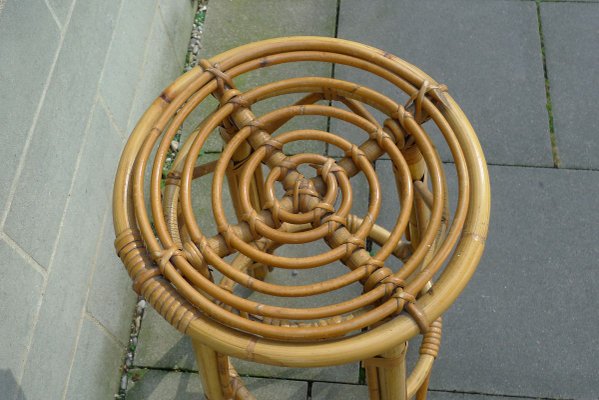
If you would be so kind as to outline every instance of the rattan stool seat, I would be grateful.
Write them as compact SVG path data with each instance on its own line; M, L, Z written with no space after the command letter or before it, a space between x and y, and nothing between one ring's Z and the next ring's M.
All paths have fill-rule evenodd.
M417 68L381 50L345 40L316 37L293 37L268 40L239 47L205 61L179 78L155 100L136 126L123 153L115 181L113 210L117 252L132 279L134 287L171 325L192 338L206 396L211 400L252 398L228 360L228 356L287 367L316 367L363 361L371 399L425 398L428 379L441 340L441 316L465 287L482 255L489 217L490 193L485 160L474 131L444 85L440 85ZM326 77L289 78L241 91L234 85L237 76L260 68L305 61L332 63L361 69L379 77L408 96L405 104L357 83ZM364 132L364 142L354 144L341 135L309 128L274 134L288 121L308 116L341 120ZM272 269L307 270L322 268L341 262L348 272L311 284L285 285L264 279ZM449 209L445 171L435 146L422 124L429 120L438 127L452 154L457 181L456 210ZM192 207L192 180L211 175L211 203L217 234L207 235ZM172 140L195 108L204 107L209 96L218 99L218 105L184 141L167 172L164 166ZM319 302L315 307L281 306L281 298L317 298L355 284L362 285L362 294L334 303ZM397 193L398 216L390 230L377 223L383 192L390 189ZM313 153L287 154L288 144L305 141L321 142L345 155L337 158ZM251 109L257 103L280 95L302 94L297 102L257 116ZM298 246L324 240L329 250L293 258L276 253L281 246ZM202 164L202 149L212 132L219 132L226 144L218 160ZM408 377L405 366L406 341L421 333L420 358ZM394 182L380 182L373 162L384 157L393 165ZM355 197L351 177L362 174L368 185L368 200ZM230 196L236 215L228 215L222 203ZM353 213L357 202L368 203L364 216ZM261 301L251 300L240 288L259 293ZM385 115L382 121L375 119L372 109ZM367 251L369 241L378 245L376 251ZM222 190L228 184L230 195Z

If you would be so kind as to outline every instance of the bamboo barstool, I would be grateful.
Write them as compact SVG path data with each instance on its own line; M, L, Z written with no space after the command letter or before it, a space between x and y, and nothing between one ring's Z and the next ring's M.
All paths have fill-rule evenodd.
M288 37L247 44L204 61L171 84L152 104L135 127L121 158L115 182L113 205L117 252L133 281L133 286L169 323L192 339L205 394L208 399L254 399L230 363L230 357L286 367L321 367L361 361L365 369L370 399L425 399L430 374L441 340L441 317L467 284L482 255L489 219L490 189L484 156L471 125L445 87L402 59L369 46L344 40L319 37ZM339 64L367 71L407 94L406 105L367 87L330 77L299 77L273 82L242 92L235 87L234 78L250 71L281 64L308 61ZM399 214L390 231L377 224L383 188L372 163L384 155L393 164ZM306 115L342 120L364 131L365 141L355 144L336 134L314 129L295 130L273 134L289 120ZM299 270L321 268L339 261L348 268L346 273L317 283L293 286L270 283L266 276L274 268ZM192 209L192 179L212 174L211 204L218 234L206 237ZM204 106L209 94L218 100L219 105L182 144L166 176L163 171L170 144L191 111ZM317 296L353 285L362 285L362 294L336 303L303 308L275 305L280 298ZM346 154L338 159L311 153L286 155L286 144L307 140L324 142ZM277 247L303 244L323 239L329 249L321 254L290 258L275 254ZM257 117L251 107L260 101L291 93L304 95L298 102ZM439 128L451 152L453 163L444 165L422 124L430 119ZM201 149L215 129L227 143L218 160L202 164ZM455 168L457 179L457 206L450 213L444 167ZM408 374L405 357L408 340L422 334L418 361ZM369 199L352 198L351 177L363 173L369 186ZM236 215L226 215L223 205L225 178ZM240 287L259 293L270 301L256 302L241 294ZM369 202L366 215L352 215L352 203ZM385 115L383 122L376 120L369 106ZM380 246L373 253L366 250L367 240ZM315 171L312 178L301 173L307 165ZM277 184L284 189L281 196L275 192Z

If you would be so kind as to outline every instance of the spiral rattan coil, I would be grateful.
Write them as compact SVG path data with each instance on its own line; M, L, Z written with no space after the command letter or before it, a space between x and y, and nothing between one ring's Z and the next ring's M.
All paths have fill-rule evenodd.
M378 362L373 357L414 336L419 331L425 335L420 354L435 358L441 337L440 314L455 300L472 274L483 251L489 212L489 184L483 153L466 118L443 86L403 60L375 48L339 39L310 37L273 39L244 46L203 61L164 91L143 116L131 136L122 157L115 184L114 211L117 251L133 280L134 286L170 323L222 353L277 365L314 366L370 359L371 366ZM387 96L355 83L327 77L299 77L273 82L242 92L235 86L235 77L253 70L280 64L309 61L332 63L358 68L376 75L407 94L410 101L402 105ZM314 297L358 282L363 285L363 294L336 304L323 304L314 308L290 308L252 301L235 293L236 284L272 297ZM372 164L383 155L391 160L401 209L393 229L387 231L377 224L382 188ZM322 267L338 261L349 267L346 274L314 284L295 286L279 285L262 280L268 268L307 269ZM306 115L323 116L352 124L364 131L364 143L352 143L333 133L311 129L272 134L290 119ZM212 208L219 234L205 237L192 208L191 180L212 173ZM163 169L168 149L180 126L196 107L202 107L208 95L217 98L219 105L182 145L164 183ZM459 186L456 209L449 211L444 166L422 124L429 119L438 126L451 152ZM285 154L286 144L304 140L322 141L346 154L340 160L318 154ZM273 254L278 245L311 243L323 239L331 249L321 254L291 259ZM219 159L209 164L196 165L203 145L216 128L227 143ZM260 101L289 93L303 93L301 100L258 117L251 108ZM363 173L369 186L369 199L353 199L351 177ZM225 178L230 185L238 221L224 211L222 201ZM366 215L351 215L353 201L369 202ZM301 165L313 167L316 177L308 178L298 170ZM383 121L377 121L364 105L375 108L386 116ZM372 254L364 248L368 238L381 246ZM286 194L276 197L274 185L282 185ZM213 281L213 269L225 276L221 282ZM149 190L150 201L147 205L144 190ZM263 177L262 164L270 171ZM283 355L290 347L299 350ZM236 254L232 263L224 258Z

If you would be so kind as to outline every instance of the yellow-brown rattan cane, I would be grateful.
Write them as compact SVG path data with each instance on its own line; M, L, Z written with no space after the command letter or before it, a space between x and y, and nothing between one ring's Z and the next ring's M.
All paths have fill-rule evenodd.
M314 367L366 360L371 397L378 396L378 382L388 380L383 372L376 383L372 371L387 367L395 372L403 343L422 332L421 356L408 381L408 396L413 396L426 382L439 347L442 313L453 303L475 270L484 248L489 215L490 189L484 156L471 125L445 88L417 68L389 53L351 41L318 37L288 37L248 44L211 58L180 77L155 100L137 124L123 152L116 177L113 204L116 248L133 281L134 288L171 324L214 353L198 351L202 362L219 364L218 378L226 397L251 398L227 360L226 355L258 362L293 367ZM292 78L270 83L242 92L235 87L235 78L254 69L305 61L341 64L373 73L409 96L406 105L357 83L324 77ZM263 272L273 268L302 269L320 268L339 261L348 267L348 273L310 285L288 286L265 282ZM383 155L392 161L400 211L391 232L377 224L383 189L372 164ZM315 115L348 122L364 132L364 143L354 144L335 133L309 129L274 134L287 120ZM191 180L212 173L212 207L218 235L206 237L192 208ZM214 96L220 104L183 143L164 183L163 168L171 141L194 109L204 106L207 96ZM422 124L429 119L439 128L450 150L457 177L457 206L449 211L445 172L435 147ZM363 294L337 303L305 308L275 306L277 297L307 297L331 292L357 282L363 286ZM318 140L345 153L340 160L318 154L285 155L286 144L304 140ZM280 245L308 243L323 239L331 249L321 254L292 258L273 254ZM227 144L217 161L199 166L200 153L209 135L218 129ZM300 101L258 117L251 108L260 101L291 93L302 93ZM363 173L368 184L369 199L358 199L352 194L351 177ZM263 294L273 302L256 302L236 294L237 284ZM237 216L227 215L222 206L226 177ZM352 204L358 201L369 202L366 215L351 214ZM300 172L300 165L310 166L316 174L311 179ZM385 115L385 121L378 121L367 108L372 107ZM372 254L365 249L368 239L381 246ZM276 199L275 184L283 185L285 195ZM211 269L218 270L225 278L215 283ZM204 371L205 380L214 372Z

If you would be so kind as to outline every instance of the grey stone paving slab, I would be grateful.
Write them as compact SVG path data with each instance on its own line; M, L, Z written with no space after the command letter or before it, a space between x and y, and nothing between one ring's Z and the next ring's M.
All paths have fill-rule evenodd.
M530 399L530 397L505 396L491 395L481 394L459 393L448 392L440 391L429 391L427 398L431 400L500 400L504 399L507 400L516 399L514 400L523 399Z
M48 3L52 8L54 12L60 23L64 26L65 23L68 16L69 11L73 3L73 0L48 0Z
M67 208L56 251L51 267L38 322L27 361L23 381L27 383L24 389L26 399L45 398L57 398L62 395L63 387L68 371L64 366L70 363L77 332L76 327L81 317L87 294L92 270L94 264L104 216L109 207L109 201L114 173L122 146L121 137L112 128L104 111L100 106L96 106L87 140L84 147L82 157L87 162L82 162L76 174L75 181Z
M211 95L202 102L202 104L192 111L182 125L181 143L184 143L204 119L217 109L218 102ZM221 152L224 146L224 142L219 133L218 128L210 133L202 148L203 152Z
M599 81L599 32L596 27L599 16L599 4L590 4L542 3L541 9L547 68L549 80L557 144L562 166L587 169L599 169L599 122L596 117Z
M312 400L362 400L367 398L368 394L368 388L364 385L358 385L336 384L316 382L312 386ZM429 391L427 398L431 400L479 400L524 399L520 397L515 397L491 396L472 394L444 392Z
M287 399L292 400L303 400L307 398L308 384L307 382L299 381L276 379L270 379L252 378L248 377L243 379L248 390L252 392L258 399L271 400Z
M141 72L147 40L152 26L151 22L156 10L156 2L144 0L131 0L124 1L115 30L114 37L108 55L100 86L100 92L117 126L126 134L128 120L132 105L137 81Z
M191 33L195 12L195 0L177 2L166 0L160 0L159 5L166 29L175 49L178 59L184 60L186 55Z
M13 399L17 394L21 395L21 386L17 383L17 379L15 376L14 372L9 369L5 369L1 368L0 371L0 385L3 389L3 394L8 398Z
M364 385L358 385L338 384L318 382L314 382L312 386L312 400L333 400L337 399L350 400L360 400L368 398L368 388Z
M11 399L18 390L17 380L21 371L23 359L37 312L43 284L43 276L32 267L13 249L4 240L0 240L0 255L3 261L3 278L0 282L0 299L2 299L2 307L0 307L0 318L3 322L0 326L0 359L2 360L0 370L0 386L4 395Z
M193 180L191 193L192 199L192 205L195 216L202 231L205 236L210 237L218 233L211 203L212 193L212 187L213 173ZM223 208L230 224L236 224L237 220L231 200L229 188L225 178L222 190ZM204 154L199 157L197 165L211 162L220 158L220 154Z
M175 329L156 312L149 306L145 312L138 339L138 343L134 363L137 366L144 367L178 369L197 370L191 341Z
M599 250L595 244L599 214L590 211L596 202L599 172L528 168L490 167L493 198L490 229L484 256L474 277L460 297L445 316L443 343L431 382L431 389L533 397L586 399L597 397L599 379L597 359L591 350L599 347L599 340L594 333L599 323L595 283L599 279L597 265ZM558 293L569 293L563 301L555 300Z
M152 24L152 30L148 39L146 48L146 52L143 65L143 71L138 81L135 95L127 128L127 133L131 132L144 112L166 87L170 85L181 73L183 68L184 59L178 57L170 41L159 10L156 10Z
M264 378L274 377L278 379L286 379L321 380L329 382L357 383L359 378L359 364L355 363L332 367L308 368L287 368L279 367L263 364L254 363L242 360L232 360L239 374L266 377Z
M396 183L393 171L392 161L388 160L376 160L376 170L378 179L382 194L381 199L381 210L375 223L383 227L388 230L392 230L400 213L400 205L398 193L396 187Z
M213 2L207 12L203 42L205 46L201 53L201 57L211 57L229 49L251 42L281 36L310 35L333 36L335 31L336 11L336 1L309 0L300 2L289 0L273 2L266 0L243 0L234 2ZM327 77L331 75L331 65L313 63L303 63L292 65L271 67L249 73L235 80L236 85L242 90L285 78L317 75ZM317 117L303 117L295 119L281 128L281 132L288 130L303 128L312 128L326 130L326 119ZM302 96L288 95L262 102L251 109L258 115L293 102ZM303 152L303 151L323 153L325 146L319 143L309 143L305 144L288 144L284 151L291 153ZM217 140L208 144L218 149L221 143Z
M195 400L202 397L202 390L200 380L198 375L191 373L176 372L172 371L150 370L141 369L143 370L130 370L129 376L130 376L127 393L127 399L150 400L168 399L173 398L185 400Z
M8 234L42 266L47 267L54 243L52 239L57 233L83 136L93 103L98 81L118 9L118 2L81 2L76 5L69 26L33 136L25 161L26 165L19 179L18 185L4 229ZM79 66L75 71L73 65Z
M211 56L240 45L254 41L288 35L304 35L333 34L335 27L336 1L307 0L300 4L290 0L279 1L275 4L266 0L251 1L247 0L234 2L217 2L211 5L206 15L206 20L204 41L205 45L204 53ZM216 39L219 33L225 34L216 41L209 39ZM236 29L228 29L232 27Z
M124 352L124 346L115 341L94 321L88 318L84 318L79 341L66 392L66 399L80 399L84 393L86 399L96 399L101 400L113 398L118 389L120 372L119 368Z
M470 119L481 141L489 162L498 164L548 166L552 163L539 35L534 2L508 1L426 0L379 1L376 7L363 7L363 2L357 0L341 1L338 37L359 41L388 51L419 67L439 82L447 84L451 93ZM386 88L380 81L338 66L335 72L337 78L355 80L384 92ZM363 139L354 131L347 134L350 138ZM404 102L406 97L398 97L393 91L385 91ZM446 150L441 149L444 159L448 154Z
M194 400L201 397L203 393L199 377L196 373L150 370L133 370L130 375L134 378L129 381L127 399L134 400L138 399L153 400L172 398ZM307 382L297 381L254 378L243 378L247 388L259 399L269 400L278 399L302 400L306 398L308 386Z
M105 220L105 225L99 245L99 252L87 302L87 311L91 314L116 337L124 343L128 342L131 320L137 297L131 287L131 281L122 263L113 250L114 232L111 212Z
M3 99L0 109L0 118L3 122L0 137L0 155L4 171L0 178L0 186L6 189L0 191L0 206L3 210L23 149L25 142L57 49L60 36L58 29L50 13L42 0L29 2L29 3L13 1L4 4L4 8L0 14L0 36L12 40L4 40L0 47L0 98ZM35 30L35 35L31 34Z

